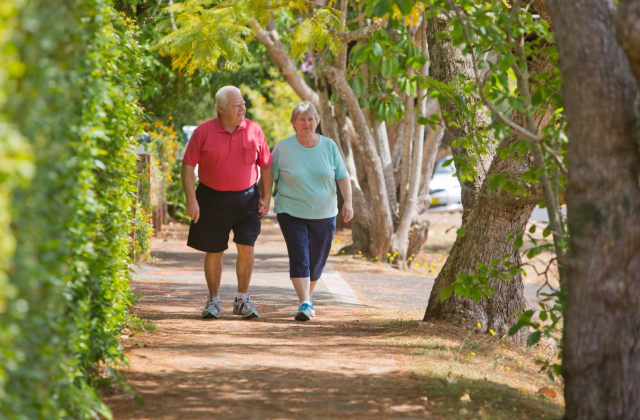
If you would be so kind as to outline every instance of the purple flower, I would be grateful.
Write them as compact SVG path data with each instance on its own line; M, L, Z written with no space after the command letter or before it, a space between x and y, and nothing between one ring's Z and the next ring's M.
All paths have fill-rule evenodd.
M300 67L301 72L304 73L311 72L313 69L313 65L306 62L303 62Z

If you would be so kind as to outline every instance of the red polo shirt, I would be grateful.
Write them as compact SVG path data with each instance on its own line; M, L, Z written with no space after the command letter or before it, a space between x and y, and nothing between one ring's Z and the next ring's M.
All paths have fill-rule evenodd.
M256 183L258 178L258 171L257 166L264 167L271 165L273 160L261 127L253 121L246 119L239 125L234 133L230 133L223 127L221 120L217 117L201 124L195 129L189 142L183 159L183 163L194 167L199 164L198 174L200 181L210 188L221 191L239 191L247 189Z

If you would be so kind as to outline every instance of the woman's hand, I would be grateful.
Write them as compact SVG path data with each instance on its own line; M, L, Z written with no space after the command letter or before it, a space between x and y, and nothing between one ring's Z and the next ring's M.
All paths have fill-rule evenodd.
M349 202L344 202L342 209L343 219L344 223L348 222L353 218L354 214L353 208L351 203Z

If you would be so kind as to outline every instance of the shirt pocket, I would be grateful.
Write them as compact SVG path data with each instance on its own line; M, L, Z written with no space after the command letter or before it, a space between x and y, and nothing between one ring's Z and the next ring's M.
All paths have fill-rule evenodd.
M257 160L258 150L257 152L257 147L245 147L244 150L244 162L247 164L255 164Z

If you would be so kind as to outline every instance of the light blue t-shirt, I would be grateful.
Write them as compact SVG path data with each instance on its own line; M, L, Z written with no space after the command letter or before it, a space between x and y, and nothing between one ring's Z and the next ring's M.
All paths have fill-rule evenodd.
M279 181L274 208L275 213L286 213L295 217L309 219L321 219L333 217L338 215L336 181L345 178L348 174L344 162L337 146L333 140L324 136L320 136L318 144L312 148L302 147L295 135L284 139L277 143L273 151L273 165L274 179Z

